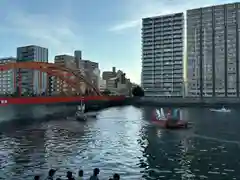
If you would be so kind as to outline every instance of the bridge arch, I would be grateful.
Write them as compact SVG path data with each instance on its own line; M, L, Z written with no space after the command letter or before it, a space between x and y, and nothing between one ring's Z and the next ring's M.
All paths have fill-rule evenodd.
M55 76L64 81L69 85L75 89L80 92L80 86L82 85L81 82L83 82L91 89L92 89L95 94L100 96L101 94L99 90L92 84L90 80L86 79L79 70L75 69L76 70L63 67L53 63L39 62L20 62L14 63L16 62L11 62L9 63L0 65L0 71L4 71L12 69L28 69L37 70L41 72L44 72L50 75ZM65 74L64 73L69 75L67 76L62 74ZM74 78L69 78L71 77L76 77Z

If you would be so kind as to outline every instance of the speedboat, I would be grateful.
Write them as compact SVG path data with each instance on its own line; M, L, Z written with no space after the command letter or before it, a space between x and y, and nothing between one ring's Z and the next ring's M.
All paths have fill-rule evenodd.
M187 128L188 126L188 122L181 119L181 112L178 110L175 111L180 112L180 117L178 118L171 115L170 112L168 114L166 118L162 107L161 109L162 110L155 110L155 113L154 111L153 116L152 123L162 128L171 129L178 129Z
M210 109L210 111L215 112L219 112L228 113L232 111L229 109L225 109L227 108L223 107L220 109Z

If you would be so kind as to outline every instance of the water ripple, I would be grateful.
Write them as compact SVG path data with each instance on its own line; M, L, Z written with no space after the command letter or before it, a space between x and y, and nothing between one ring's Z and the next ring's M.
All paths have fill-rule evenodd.
M50 121L39 123L35 123L28 126L14 127L14 131L9 130L3 131L0 137L1 141L0 146L0 167L3 173L0 173L0 179L32 179L30 175L39 174L44 176L49 168L60 168L56 175L64 177L67 170L76 171L82 167L86 172L86 176L89 176L93 168L98 167L101 169L101 178L109 178L113 172L119 172L124 179L134 180L167 179L239 179L240 175L237 170L240 164L239 148L240 136L238 130L240 123L234 116L229 118L233 124L226 124L225 118L221 119L213 117L209 118L210 115L204 110L185 109L185 113L186 119L190 119L195 121L192 129L185 131L173 131L163 130L156 127L149 122L152 109L148 108L142 109L137 109L132 107L109 109L100 113L98 119L85 123L81 123L71 120L66 120ZM218 127L212 129L212 124L216 124L218 120ZM228 127L230 132L223 132Z

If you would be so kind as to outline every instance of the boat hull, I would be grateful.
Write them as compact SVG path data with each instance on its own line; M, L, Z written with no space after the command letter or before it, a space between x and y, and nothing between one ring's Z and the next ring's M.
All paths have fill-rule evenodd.
M229 110L223 110L219 109L221 110L217 109L210 109L211 112L217 112L226 113L230 113L232 111L228 109Z
M153 123L154 124L162 128L171 129L181 129L186 128L188 127L188 123L186 121L182 120L176 120L178 121L174 120L175 121L167 120L154 120Z
M85 115L89 118L96 118L98 114L99 113L93 112L86 112Z
M86 121L87 119L87 117L85 113L78 111L77 111L75 115L76 120L81 121Z
M85 116L76 116L76 120L79 121L83 121L83 122L87 121L87 117Z

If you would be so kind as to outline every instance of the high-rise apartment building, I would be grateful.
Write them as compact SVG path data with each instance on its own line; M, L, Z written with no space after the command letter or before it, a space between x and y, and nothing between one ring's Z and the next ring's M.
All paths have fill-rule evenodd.
M16 89L15 87L16 83L15 75L15 71L14 69L10 69L5 71L0 71L0 94L11 94L15 93ZM16 58L12 57L8 57L6 58L1 58L0 61L0 65L7 64L7 63L16 62Z
M240 3L227 4L214 6L188 10L187 13L187 53L188 57L187 64L187 96L208 97L239 97L239 91L240 87L239 80L239 70L240 62L239 64L240 42Z
M20 88L22 93L30 93L39 94L44 93L47 89L47 74L36 70L22 69L20 69L18 74L18 78L19 82L17 83L19 87ZM31 46L18 47L17 50L17 62L48 62L48 49L46 48L34 45L29 45Z
M184 13L177 13L168 15L146 18L142 20L142 81L142 87L144 88L146 96L174 96L179 97L183 95L183 48L184 26Z

